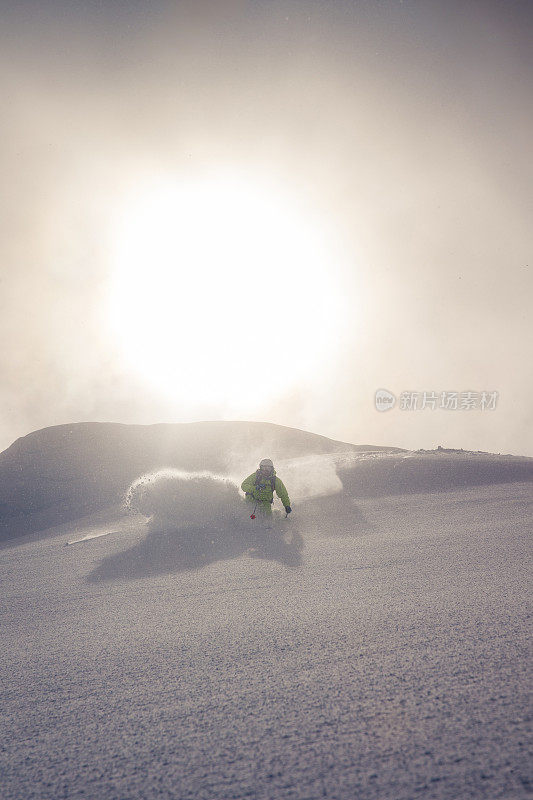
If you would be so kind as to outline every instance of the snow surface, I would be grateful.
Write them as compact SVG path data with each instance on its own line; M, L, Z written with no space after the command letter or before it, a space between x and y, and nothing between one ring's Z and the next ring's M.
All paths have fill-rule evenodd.
M277 470L294 498L294 512L286 521L278 510L272 531L253 524L232 480L207 473L194 476L172 473L129 487L130 515L115 507L18 542L4 544L0 552L2 595L2 747L0 758L2 799L59 798L214 800L218 798L390 800L530 797L529 719L531 486L522 468L505 467L506 459L435 455L368 457L324 454L309 461L307 476L297 484L298 469ZM178 522L172 516L188 491L187 512ZM440 479L447 491L434 489ZM214 489L207 501L204 486Z

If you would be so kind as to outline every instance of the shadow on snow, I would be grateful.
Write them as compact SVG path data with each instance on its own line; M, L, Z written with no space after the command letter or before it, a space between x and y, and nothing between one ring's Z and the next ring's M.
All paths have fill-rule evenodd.
M151 529L145 539L125 551L105 557L87 578L88 582L95 582L146 577L156 574L168 574L200 569L217 561L234 559L246 554L254 558L272 560L291 568L298 568L302 563L303 538L298 531L286 531L275 528L267 530L259 526L249 532L209 526L208 528L192 527L177 529Z

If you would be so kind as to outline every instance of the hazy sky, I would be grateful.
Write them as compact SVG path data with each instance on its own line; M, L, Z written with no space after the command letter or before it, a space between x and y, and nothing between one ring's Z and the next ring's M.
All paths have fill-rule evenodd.
M533 455L532 307L532 6L531 2L306 0L219 2L58 2L3 2L0 23L1 150L0 239L0 449L34 429L72 421L175 422L208 419L258 419L298 427L353 442L429 448L438 445ZM375 410L373 393L381 387L394 392L467 392L499 392L494 410Z

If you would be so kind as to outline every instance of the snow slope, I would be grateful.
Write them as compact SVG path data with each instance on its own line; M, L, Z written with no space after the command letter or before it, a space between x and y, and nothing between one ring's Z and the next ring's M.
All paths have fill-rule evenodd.
M264 798L390 800L530 797L528 678L530 658L530 534L532 503L530 460L466 453L374 454L341 451L288 456L278 470L294 499L294 513L285 521L279 509L273 530L255 527L237 496L232 513L246 512L241 525L215 512L226 490L203 516L172 520L173 499L186 479L180 474L160 485L149 501L159 524L136 512L126 517L118 506L17 542L5 543L0 551L3 645L0 651L3 696L0 777L2 798L156 799Z

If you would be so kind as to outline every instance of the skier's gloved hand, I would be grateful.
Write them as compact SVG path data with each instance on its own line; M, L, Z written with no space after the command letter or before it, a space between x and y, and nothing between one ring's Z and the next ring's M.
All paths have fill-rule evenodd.
M290 506L285 506L285 510L287 514L291 513L292 510Z

